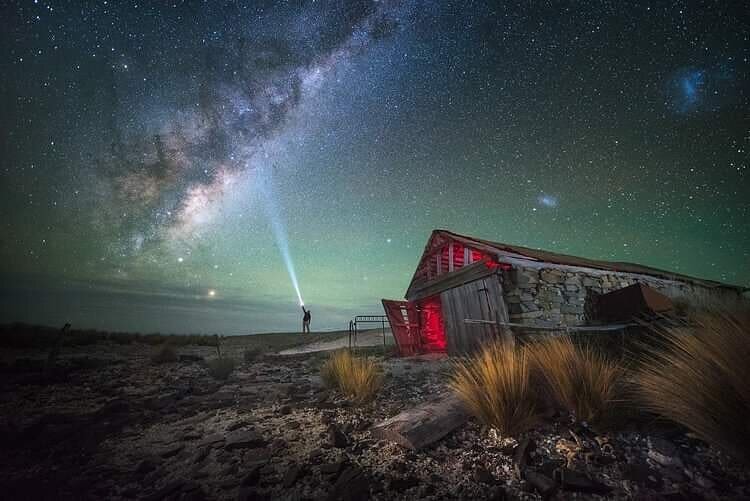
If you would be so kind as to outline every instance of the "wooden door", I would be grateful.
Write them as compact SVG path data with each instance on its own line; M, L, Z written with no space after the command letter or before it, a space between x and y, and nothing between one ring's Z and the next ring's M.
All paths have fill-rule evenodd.
M382 303L390 324L394 338L401 356L409 356L414 355L420 352L419 315L414 303L406 301L389 300L383 299Z
M466 324L465 319L507 322L508 316L502 292L502 287L498 275L490 275L485 278L479 279L445 291L441 293L442 308L446 331L448 353L452 355L460 355L471 354L488 341L499 338L501 331L495 324Z

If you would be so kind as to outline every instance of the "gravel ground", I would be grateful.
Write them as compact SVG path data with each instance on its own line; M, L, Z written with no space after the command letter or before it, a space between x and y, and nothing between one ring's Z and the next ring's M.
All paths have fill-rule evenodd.
M549 416L541 426L523 437L502 437L472 421L424 451L410 451L372 436L372 425L443 392L451 363L445 358L400 359L377 356L386 374L384 386L374 403L359 408L323 388L318 373L324 354L309 353L294 356L262 355L254 361L240 363L227 381L217 381L208 374L203 358L215 356L212 348L188 347L180 350L183 361L158 365L151 363L152 347L99 345L67 352L57 372L45 377L33 360L4 365L0 387L0 437L10 453L0 455L4 499L116 499L541 499L545 497L591 499L750 499L749 472L689 435L677 429L629 426L627 430L600 434L563 416Z

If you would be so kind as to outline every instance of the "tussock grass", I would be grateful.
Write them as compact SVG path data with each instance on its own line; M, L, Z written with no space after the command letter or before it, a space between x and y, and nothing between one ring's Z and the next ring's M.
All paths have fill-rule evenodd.
M470 412L486 425L496 428L502 433L508 435L515 435L531 428L538 420L540 416L537 393L532 386L531 371L531 362L527 347L516 348L500 341L487 346L475 357L457 362L449 384L466 405Z
M603 356L599 351L588 345L576 345L569 336L556 336L537 341L528 345L535 369L544 381L551 395L558 405L575 415L577 419L589 422L601 422L609 416L613 403L620 397L621 383L625 372L618 363Z
M226 380L234 370L236 364L234 359L226 357L216 357L218 358L211 359L207 361L207 366L209 374L216 379L221 380Z
M661 348L642 357L642 365L635 374L636 392L641 402L647 409L684 426L708 443L712 444L738 459L750 465L750 314L738 314L712 313L692 318L689 323L656 329Z
M356 403L365 403L373 399L382 384L382 375L376 363L369 359L362 357L356 357L348 350L337 350L330 355L321 367L321 376L325 384L329 387L338 389L345 395Z
M152 362L157 364L168 363L176 362L178 359L178 355L174 347L167 343L166 343L158 347L155 351L151 357Z

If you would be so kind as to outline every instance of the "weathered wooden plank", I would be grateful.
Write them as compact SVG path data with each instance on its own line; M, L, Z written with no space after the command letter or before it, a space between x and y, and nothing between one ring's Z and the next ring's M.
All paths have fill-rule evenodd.
M374 426L372 432L375 437L395 442L404 447L415 450L423 448L441 439L464 423L468 418L468 414L461 400L455 394L449 393L434 401L424 403L412 409L407 410Z
M420 299L437 294L454 287L497 273L497 271L487 267L484 262L478 261L449 273L443 273L429 281L413 283L407 292L406 298L411 301ZM441 261L437 255L436 263Z

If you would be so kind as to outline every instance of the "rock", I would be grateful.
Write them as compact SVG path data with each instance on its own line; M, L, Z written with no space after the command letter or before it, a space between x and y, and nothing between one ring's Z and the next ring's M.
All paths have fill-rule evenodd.
M202 356L198 355L187 354L183 354L179 356L179 361L182 362L201 362L205 359Z
M666 466L661 468L661 472L662 476L670 481L675 484L679 484L685 481L686 477L684 473L682 468L675 466Z
M420 484L420 479L414 476L406 476L404 477L398 477L390 479L390 488L395 491L401 493Z
M215 433L207 436L197 444L199 448L200 447L207 446L212 447L219 443L224 442L225 439L223 435L219 433Z
M535 451L536 445L532 439L525 437L518 445L515 449L513 455L513 459L514 471L519 478L523 478L523 473L532 451Z
M331 446L338 448L342 448L346 447L350 443L347 437L337 426L332 424L328 429L328 440Z
M648 457L662 466L682 466L682 462L678 456L678 449L673 443L665 439L657 437L651 437L649 440L649 448Z
M208 456L210 452L212 447L210 445L199 448L193 457L192 462L194 464L200 463Z
M265 462L257 462L250 465L246 473L241 482L241 486L254 486L258 484L260 480L262 468L265 466Z
M329 477L337 478L340 473L344 467L344 461L338 461L338 462L322 464L319 468L319 470L322 475Z
M273 453L277 453L287 448L287 443L285 440L280 438L275 438L271 443L270 448Z
M239 430L229 434L226 439L225 448L227 450L231 450L260 447L266 444L266 442L259 433L253 430Z
M661 475L650 468L647 463L643 462L625 464L622 468L622 478L653 489L662 485Z
M528 469L524 474L525 480L545 499L550 497L557 489L557 485L555 481L543 474Z
M186 484L185 480L179 479L169 482L162 487L143 499L147 501L159 501L181 490L184 485Z
M267 499L260 494L257 490L253 488L244 487L239 490L237 501L259 501Z
M159 455L163 458L169 458L174 456L184 449L184 444L180 443L175 443L165 447L159 451Z
M289 405L284 405L279 408L279 414L282 415L287 415L291 414L292 411L292 407Z
M355 431L363 431L369 428L372 424L372 422L368 420L361 420L357 422L357 423L354 427Z
M488 493L488 497L489 501L505 501L509 499L508 495L504 488L500 486L494 486Z
M484 484L494 484L495 480L494 476L483 466L479 466L474 472L474 478L476 482Z
M283 477L282 482L282 486L285 488L289 488L295 484L298 478L302 476L303 472L303 468L298 465L291 465L286 471Z
M156 461L152 459L147 458L139 462L135 469L135 472L140 475L144 475L156 469L158 465Z
M596 481L587 476L586 474L566 468L559 468L559 479L562 489L568 491L603 495L609 493L613 488Z
M242 428L250 426L251 424L250 422L245 420L240 420L242 421L238 421L234 422L227 426L226 430L227 432L231 432L239 429Z
M344 471L337 480L327 498L330 501L357 501L370 498L370 488L371 482L368 476L358 467L351 466Z

